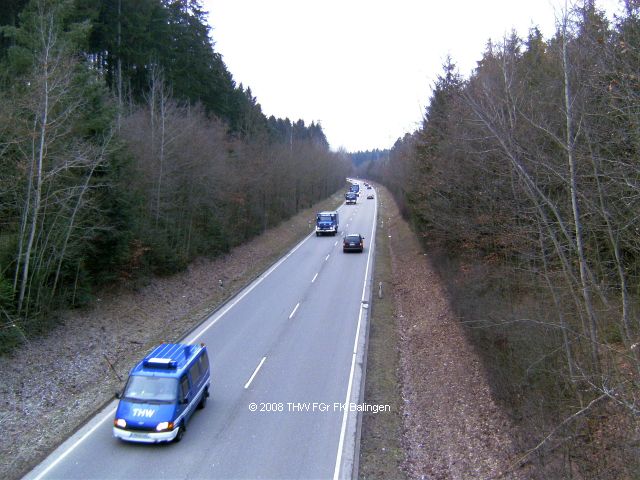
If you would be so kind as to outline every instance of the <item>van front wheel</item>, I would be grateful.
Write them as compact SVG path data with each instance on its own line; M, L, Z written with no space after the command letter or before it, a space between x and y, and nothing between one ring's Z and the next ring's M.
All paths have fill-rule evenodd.
M184 435L185 431L184 423L178 427L178 432L175 438L174 439L175 443L180 442Z
M197 407L199 409L203 409L205 408L208 394L209 393L205 391L203 394L201 399Z

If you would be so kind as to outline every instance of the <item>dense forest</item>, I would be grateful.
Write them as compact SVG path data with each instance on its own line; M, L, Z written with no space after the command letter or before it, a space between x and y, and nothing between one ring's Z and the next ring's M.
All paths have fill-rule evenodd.
M98 287L151 274L167 274L183 268L196 256L217 256L342 188L350 167L343 154L332 153L320 125L265 116L250 88L237 85L214 46L204 11L197 0L2 0L0 8L0 352L51 326L58 309L87 304Z
M636 478L640 471L637 419L640 411L640 226L640 4L627 0L623 14L611 21L589 0L558 19L555 35L546 41L534 27L524 39L514 34L489 45L469 78L463 78L450 58L435 83L421 129L398 140L387 156L361 151L360 175L380 180L391 189L419 236L432 251L446 252L442 272L455 267L459 273L450 283L454 306L487 362L496 394L530 435L522 440L522 465L535 463L539 478Z

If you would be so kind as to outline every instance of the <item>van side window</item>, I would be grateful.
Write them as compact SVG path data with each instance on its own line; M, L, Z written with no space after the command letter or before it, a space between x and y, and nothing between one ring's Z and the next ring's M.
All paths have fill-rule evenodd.
M209 370L209 362L207 352L205 352L200 356L199 360L200 370L201 371L203 375Z
M201 373L198 361L192 365L192 366L189 371L190 375L191 375L191 379L194 385L198 384L201 378Z
M180 389L181 399L185 399L188 397L189 389L188 377L186 375L181 379L180 384Z

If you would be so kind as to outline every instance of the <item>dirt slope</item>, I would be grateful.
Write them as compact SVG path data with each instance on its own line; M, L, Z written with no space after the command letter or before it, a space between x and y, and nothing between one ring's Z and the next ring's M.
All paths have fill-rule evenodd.
M503 476L514 456L512 437L513 428L507 416L492 399L488 382L478 357L467 341L461 326L452 311L442 282L408 226L394 209L388 218L386 227L389 238L396 309L396 323L399 331L400 371L404 409L404 443L406 458L403 468L410 478L459 479L519 478L513 471Z

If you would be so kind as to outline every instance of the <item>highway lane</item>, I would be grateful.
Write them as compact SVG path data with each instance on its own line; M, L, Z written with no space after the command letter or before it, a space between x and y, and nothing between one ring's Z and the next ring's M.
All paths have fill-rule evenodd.
M166 445L139 445L119 442L110 435L115 401L26 477L33 478L350 478L354 451L356 414L340 408L350 392L350 401L358 402L361 358L353 355L355 345L361 357L365 333L366 312L361 303L370 279L376 201L367 200L362 193L358 206L341 206L341 232L360 232L367 236L365 254L342 254L341 235L334 237L309 237L203 324L186 341L204 341L209 348L212 368L212 395L205 409L196 412L181 443ZM250 411L251 404L257 405L258 411Z

